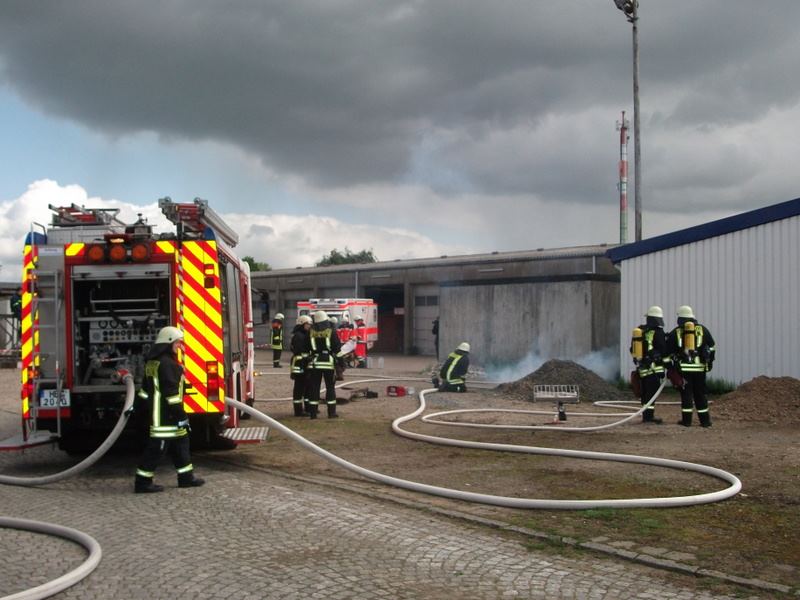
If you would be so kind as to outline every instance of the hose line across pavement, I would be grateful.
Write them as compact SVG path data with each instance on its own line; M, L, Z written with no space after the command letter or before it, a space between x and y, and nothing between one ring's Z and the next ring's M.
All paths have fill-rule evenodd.
M660 508L695 505L720 501L731 497L741 490L741 481L729 472L709 466L683 461L625 454L477 442L421 434L404 430L401 425L418 417L426 408L425 395L439 391L432 388L419 391L419 406L415 411L392 421L392 429L396 434L411 439L445 445L477 449L633 463L691 471L714 477L727 482L730 486L718 491L693 495L653 498L576 500L518 498L468 492L401 479L373 471L347 461L318 446L269 416L245 404L229 398L225 400L234 407L271 426L306 448L337 465L372 480L409 490L449 498L513 508L540 509L577 510L596 508ZM615 423L599 427L615 426L628 421L653 404L665 385L665 380L654 397L638 411ZM598 428L567 428L540 426L532 428L538 429L542 428L577 431L590 431ZM347 385L369 381L386 381L387 377L347 383Z

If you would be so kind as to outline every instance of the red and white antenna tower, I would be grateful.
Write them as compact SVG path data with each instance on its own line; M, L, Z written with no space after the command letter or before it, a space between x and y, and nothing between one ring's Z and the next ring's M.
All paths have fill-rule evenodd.
M627 145L629 137L628 132L629 121L625 117L625 111L622 111L622 119L616 123L616 128L620 133L620 150L619 173L619 180L618 187L620 198L620 243L623 244L627 243L627 192L628 170Z

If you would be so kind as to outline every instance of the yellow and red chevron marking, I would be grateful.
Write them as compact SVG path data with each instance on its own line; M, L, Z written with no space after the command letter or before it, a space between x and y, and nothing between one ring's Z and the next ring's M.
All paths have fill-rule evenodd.
M33 310L33 283L36 252L34 246L26 244L24 248L21 303L21 360L22 364L21 379L21 389L22 417L24 421L31 418L30 409L32 399L33 387L32 375L34 368L33 359L35 350L38 345L38 334L34 336L35 330L35 321L39 317Z
M65 256L68 257L82 256L85 254L86 244L84 243L71 243L66 245L65 250Z
M176 299L176 309L179 316L179 324L185 333L183 359L186 380L194 387L194 394L186 394L183 399L188 412L222 412L224 408L224 362L222 332L221 297L219 281L219 268L216 242L212 240L185 241L176 257L177 267L178 293ZM207 362L214 362L218 364L219 389L210 395L207 386ZM206 277L212 277L213 286L208 288L204 286Z

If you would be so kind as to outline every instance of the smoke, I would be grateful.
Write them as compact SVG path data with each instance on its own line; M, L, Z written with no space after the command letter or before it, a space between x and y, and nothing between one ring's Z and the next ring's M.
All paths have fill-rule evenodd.
M486 378L492 381L502 383L517 381L534 372L550 359L532 351L516 363L509 365L487 365L486 370ZM615 381L619 373L619 353L618 348L612 346L591 352L575 359L560 359L564 360L570 360L592 371L606 381ZM562 382L566 385L571 382Z

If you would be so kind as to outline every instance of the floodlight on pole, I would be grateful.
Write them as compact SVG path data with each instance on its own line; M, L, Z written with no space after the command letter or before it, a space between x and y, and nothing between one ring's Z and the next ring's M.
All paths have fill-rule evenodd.
M640 126L639 93L639 56L638 33L638 0L614 0L616 7L624 13L627 19L632 25L633 55L633 82L634 116L634 209L635 241L640 241L642 237L642 218L641 211L642 199L641 188L642 182L641 159Z

